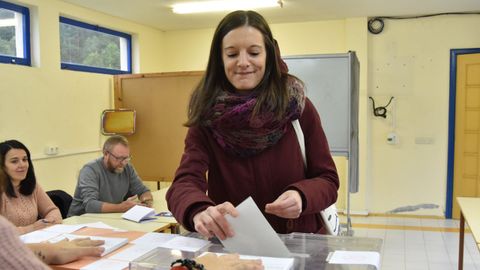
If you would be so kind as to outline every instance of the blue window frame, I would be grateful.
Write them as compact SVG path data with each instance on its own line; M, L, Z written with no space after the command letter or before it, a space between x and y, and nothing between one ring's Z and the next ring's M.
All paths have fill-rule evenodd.
M108 74L122 74L131 73L131 35L94 25L63 17L60 17L60 42L61 64L61 69Z
M0 0L0 63L8 63L25 65L29 66L31 65L30 46L30 25L29 10L27 7L21 6Z

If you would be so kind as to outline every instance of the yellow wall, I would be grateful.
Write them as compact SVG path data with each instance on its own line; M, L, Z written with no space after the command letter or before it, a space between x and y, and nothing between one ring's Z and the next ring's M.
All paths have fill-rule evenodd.
M450 48L465 48L480 47L480 18L473 16L445 16L411 20L387 20L384 31L378 35L369 34L366 29L366 18L270 25L285 55L343 53L349 50L356 50L361 65L360 88L360 192L352 195L352 211L360 213L369 212L381 213L403 206L427 203L439 205L438 209L418 211L414 213L442 215L445 207L448 122L449 52ZM29 146L35 158L35 165L40 183L47 189L60 188L72 193L75 185L78 171L82 165L100 154L98 150L104 139L99 133L99 121L101 110L112 107L112 76L59 70L58 15L62 15L134 34L134 72L139 73L205 69L213 29L206 29L164 32L54 0L24 0L19 3L32 7L32 21L36 20L40 23L33 26L34 67L28 67L0 64L0 127L0 139L18 138ZM372 116L371 104L367 96L373 96L379 105L385 105L390 96L395 96L395 131L401 140L398 145L386 145L386 134L392 130L392 115L385 119ZM345 205L347 160L335 157L342 183L338 205L342 209ZM48 144L57 144L60 150L59 157L48 158L43 155L43 148ZM415 137L428 137L433 139L433 144L423 145L415 144Z
M104 138L100 134L100 115L103 110L112 107L112 76L99 74L60 70L59 19L60 15L130 33L141 44L134 47L137 58L135 70L141 72L151 72L158 71L163 60L163 33L157 30L54 0L26 0L17 3L30 7L32 14L32 35L34 66L30 67L0 64L0 103L0 140L15 138L25 143L35 159L34 163L38 180L46 190L59 188L73 194L79 169L86 162L100 155L99 150ZM59 148L59 156L48 159L43 153L45 145L56 144Z
M476 15L469 16L442 16L412 20L387 20L384 32L378 35L369 35L369 94L375 97L379 104L385 105L391 95L396 99L395 127L401 142L397 145L386 145L386 136L392 127L392 116L386 119L373 117L370 109L368 120L371 140L367 149L370 153L367 167L372 181L368 191L371 196L371 210L377 212L385 212L401 206L422 204L426 203L440 205L438 209L415 212L442 215L445 210L447 161L449 93L449 60L450 49L480 47L480 18ZM415 137L427 137L433 139L433 144L415 144Z

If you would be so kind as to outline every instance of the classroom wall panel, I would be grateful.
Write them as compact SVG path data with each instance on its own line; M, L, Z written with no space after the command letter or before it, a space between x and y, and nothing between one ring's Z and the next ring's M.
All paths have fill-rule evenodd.
M169 73L159 73L135 75L123 75L115 76L115 109L124 108L136 110L136 132L128 137L133 158L132 162L142 179L148 181L172 181L184 150L184 140L187 130L183 125L187 119L187 108L191 93L200 80L203 72L173 72Z

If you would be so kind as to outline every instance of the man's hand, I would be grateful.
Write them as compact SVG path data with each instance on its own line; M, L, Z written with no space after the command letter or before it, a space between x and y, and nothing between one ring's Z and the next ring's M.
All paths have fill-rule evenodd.
M134 206L139 204L137 201L136 203L137 195L135 195L130 197L129 198L121 203L120 203L123 212L127 211Z
M207 209L195 215L193 219L195 230L204 236L209 237L216 236L222 240L224 240L228 237L234 237L234 232L227 220L226 221L225 215L228 214L234 217L238 217L238 213L234 206L229 202L221 203L223 204L208 207Z
M291 219L299 217L302 211L302 200L301 196L299 192L295 190L287 190L277 198L274 202L267 204L265 208L265 212L284 218L289 218Z
M147 200L142 200L141 203L141 205L148 207L152 207L153 205L153 199L145 199Z
M150 191L144 192L146 193L141 194L139 198L141 202L141 204L147 207L152 207L153 205L153 197Z

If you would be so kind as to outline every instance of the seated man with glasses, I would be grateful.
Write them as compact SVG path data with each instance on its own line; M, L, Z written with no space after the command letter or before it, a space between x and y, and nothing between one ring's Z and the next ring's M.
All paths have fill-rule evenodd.
M78 181L72 202L69 211L68 216L81 215L85 213L96 213L125 212L135 205L140 204L151 207L153 200L150 190L144 185L134 169L133 165L129 163L131 159L129 146L126 137L115 135L106 140L103 147L103 156L96 159L86 164L80 171ZM135 201L138 195L139 202Z

